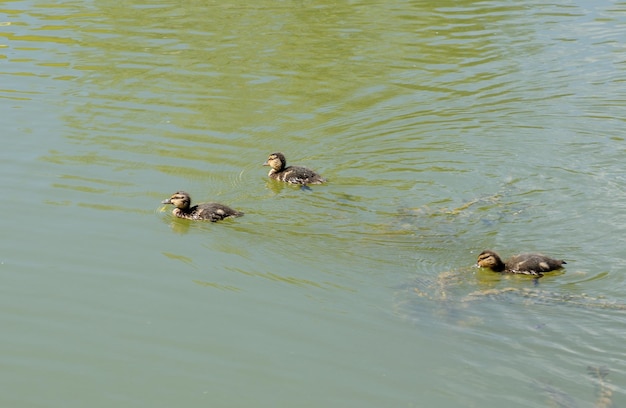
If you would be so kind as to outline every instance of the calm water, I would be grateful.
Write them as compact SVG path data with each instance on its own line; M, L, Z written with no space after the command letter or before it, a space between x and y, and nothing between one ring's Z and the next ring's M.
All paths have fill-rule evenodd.
M0 257L2 349L0 405L10 407L458 407L603 406L598 393L610 394L614 406L626 406L626 295L626 200L624 166L626 158L626 1L511 2L319 1L196 2L4 1L0 9L0 106L3 141L0 165L5 206ZM540 251L568 260L566 272L544 277L536 287L529 279L496 276L472 267L478 253L488 247L507 255L522 251ZM216 224L177 220L159 202L182 188L198 201L217 200L246 212L245 217ZM261 164L272 151L285 151L290 162L315 168L331 181L306 191L269 181ZM588 374L588 365L609 370L604 382ZM516 291L489 297L480 295L506 288ZM522 290L531 290L538 298L520 296Z

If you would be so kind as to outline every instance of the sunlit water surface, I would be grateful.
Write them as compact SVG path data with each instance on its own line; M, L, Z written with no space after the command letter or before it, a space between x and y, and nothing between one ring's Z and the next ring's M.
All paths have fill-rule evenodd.
M625 106L626 102L625 1L513 2L336 2L322 1L209 2L7 1L0 8L0 100L3 146L0 151L4 205L2 250L0 254L2 347L1 407L387 407L466 406L471 407L626 406L626 278ZM499 276L472 267L479 252L490 247L505 255L537 250L567 260L567 269L534 282L524 277ZM247 213L244 217L215 224L177 220L159 202L182 188L197 201L217 200ZM313 167L330 180L307 191L268 180L263 162L272 151L283 151L291 163Z

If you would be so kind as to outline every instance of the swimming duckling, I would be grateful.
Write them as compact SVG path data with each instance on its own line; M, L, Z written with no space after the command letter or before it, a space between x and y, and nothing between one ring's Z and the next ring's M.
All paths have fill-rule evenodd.
M547 272L559 269L561 269L563 264L567 263L563 260L558 260L539 254L521 254L512 257L503 262L501 258L494 251L488 250L484 250L478 257L477 266L490 269L495 272L514 273L532 275L539 277L543 276L543 272Z
M327 181L325 179L315 172L305 167L297 166L286 166L286 160L284 154L277 152L269 155L268 160L262 165L271 167L268 176L271 178L288 183L305 185L310 184L321 184Z
M194 220L210 220L211 222L215 222L231 216L236 217L244 215L244 213L233 209L225 205L217 203L203 203L190 207L191 199L188 193L183 191L178 191L172 195L169 199L162 201L162 204L171 204L176 207L172 212L176 217Z

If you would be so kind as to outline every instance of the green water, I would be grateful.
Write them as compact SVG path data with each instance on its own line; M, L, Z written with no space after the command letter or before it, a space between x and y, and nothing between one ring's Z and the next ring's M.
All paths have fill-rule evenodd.
M0 406L12 407L426 407L497 407L594 406L600 386L609 387L615 407L626 404L625 311L564 301L571 294L626 305L626 197L625 186L626 2L583 0L551 4L540 2L320 2L208 2L12 1L0 5L0 167L4 196L3 237L0 255L2 354ZM568 260L566 271L542 278L537 287L528 279L495 276L473 268L477 254L488 247L505 255L535 250ZM220 201L246 213L244 217L213 224L174 219L159 202L182 188L197 201ZM312 167L330 180L306 191L269 180L262 164L271 152L284 151L290 163ZM557 296L539 302L512 295L463 303L468 293L505 288L544 290ZM454 287L422 297L415 289L450 272L461 279ZM604 386L586 372L589 365L610 370Z

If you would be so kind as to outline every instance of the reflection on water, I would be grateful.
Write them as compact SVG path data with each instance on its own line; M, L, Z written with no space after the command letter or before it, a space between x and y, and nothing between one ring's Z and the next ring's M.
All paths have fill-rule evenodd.
M0 60L6 80L0 90L5 140L0 153L7 207L5 253L0 256L3 292L7 391L0 399L7 406L106 406L206 406L480 406L589 406L624 405L626 370L623 348L624 261L622 239L626 230L624 180L624 112L623 3L572 2L566 4L487 2L318 2L302 4L259 2L158 2L150 4L64 1L55 5L25 1L7 2L0 12ZM533 251L564 254L567 270L542 278L536 288L530 280L483 273L471 267L478 253L489 247L511 253ZM235 222L207 223L177 219L159 203L178 189L188 191L199 201L221 201L247 213ZM329 184L305 190L269 180L263 162L271 151L280 151L329 178Z

